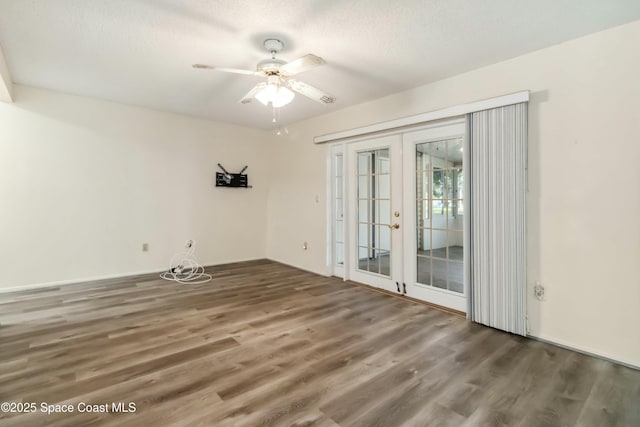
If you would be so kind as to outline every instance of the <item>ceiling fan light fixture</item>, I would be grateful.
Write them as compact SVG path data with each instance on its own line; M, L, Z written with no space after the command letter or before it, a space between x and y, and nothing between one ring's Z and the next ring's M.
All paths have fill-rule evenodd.
M263 89L255 95L255 98L264 105L267 106L270 102L274 108L279 108L291 102L295 96L294 92L283 86L274 83L270 83Z
M275 99L273 99L272 104L274 108L278 108L288 104L293 100L295 96L294 92L283 86L279 86L276 93Z
M255 95L255 98L264 105L267 106L271 101L276 93L276 89L275 85L269 84L268 84L261 90Z

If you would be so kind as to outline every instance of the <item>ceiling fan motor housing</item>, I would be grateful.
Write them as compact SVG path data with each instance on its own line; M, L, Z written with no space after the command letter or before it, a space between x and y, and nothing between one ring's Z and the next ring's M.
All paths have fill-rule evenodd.
M275 58L271 58L260 61L257 65L257 71L263 72L267 74L275 74L279 70L281 66L285 65L287 62L283 60Z

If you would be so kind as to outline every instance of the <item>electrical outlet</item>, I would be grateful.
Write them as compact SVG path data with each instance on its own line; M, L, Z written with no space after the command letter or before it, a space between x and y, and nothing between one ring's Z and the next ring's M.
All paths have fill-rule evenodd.
M142 251L144 252L148 252L149 250L149 244L147 243L143 243L142 246Z
M536 283L533 288L535 298L541 301L545 301L545 290L544 286L542 286L540 282L536 282Z

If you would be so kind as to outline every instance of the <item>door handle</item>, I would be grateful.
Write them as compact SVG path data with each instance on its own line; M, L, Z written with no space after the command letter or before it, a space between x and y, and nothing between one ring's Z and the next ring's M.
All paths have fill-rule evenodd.
M401 226L397 223L393 223L395 224L390 224L387 226L391 229L399 229L400 227Z

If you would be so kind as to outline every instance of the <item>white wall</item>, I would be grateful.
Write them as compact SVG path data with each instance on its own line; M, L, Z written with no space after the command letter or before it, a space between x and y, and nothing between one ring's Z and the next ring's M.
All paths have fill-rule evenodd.
M528 274L530 286L539 279L547 290L547 301L541 302L529 297L528 306L531 333L536 336L640 366L640 273L637 266L640 255L640 170L637 165L640 152L640 21L595 34L418 88L289 126L289 134L275 139L268 212L267 257L326 275L326 231L326 146L312 144L312 137L524 90L532 90L529 114ZM310 243L307 251L302 250L302 240Z
M17 85L14 104L0 104L0 287L5 288L165 269L172 254L181 249L188 238L197 240L196 253L201 264L213 264L265 257L267 177L269 145L266 132L172 114ZM232 173L247 165L251 189L214 188L214 175L219 161ZM149 243L149 252L141 252L142 242Z

